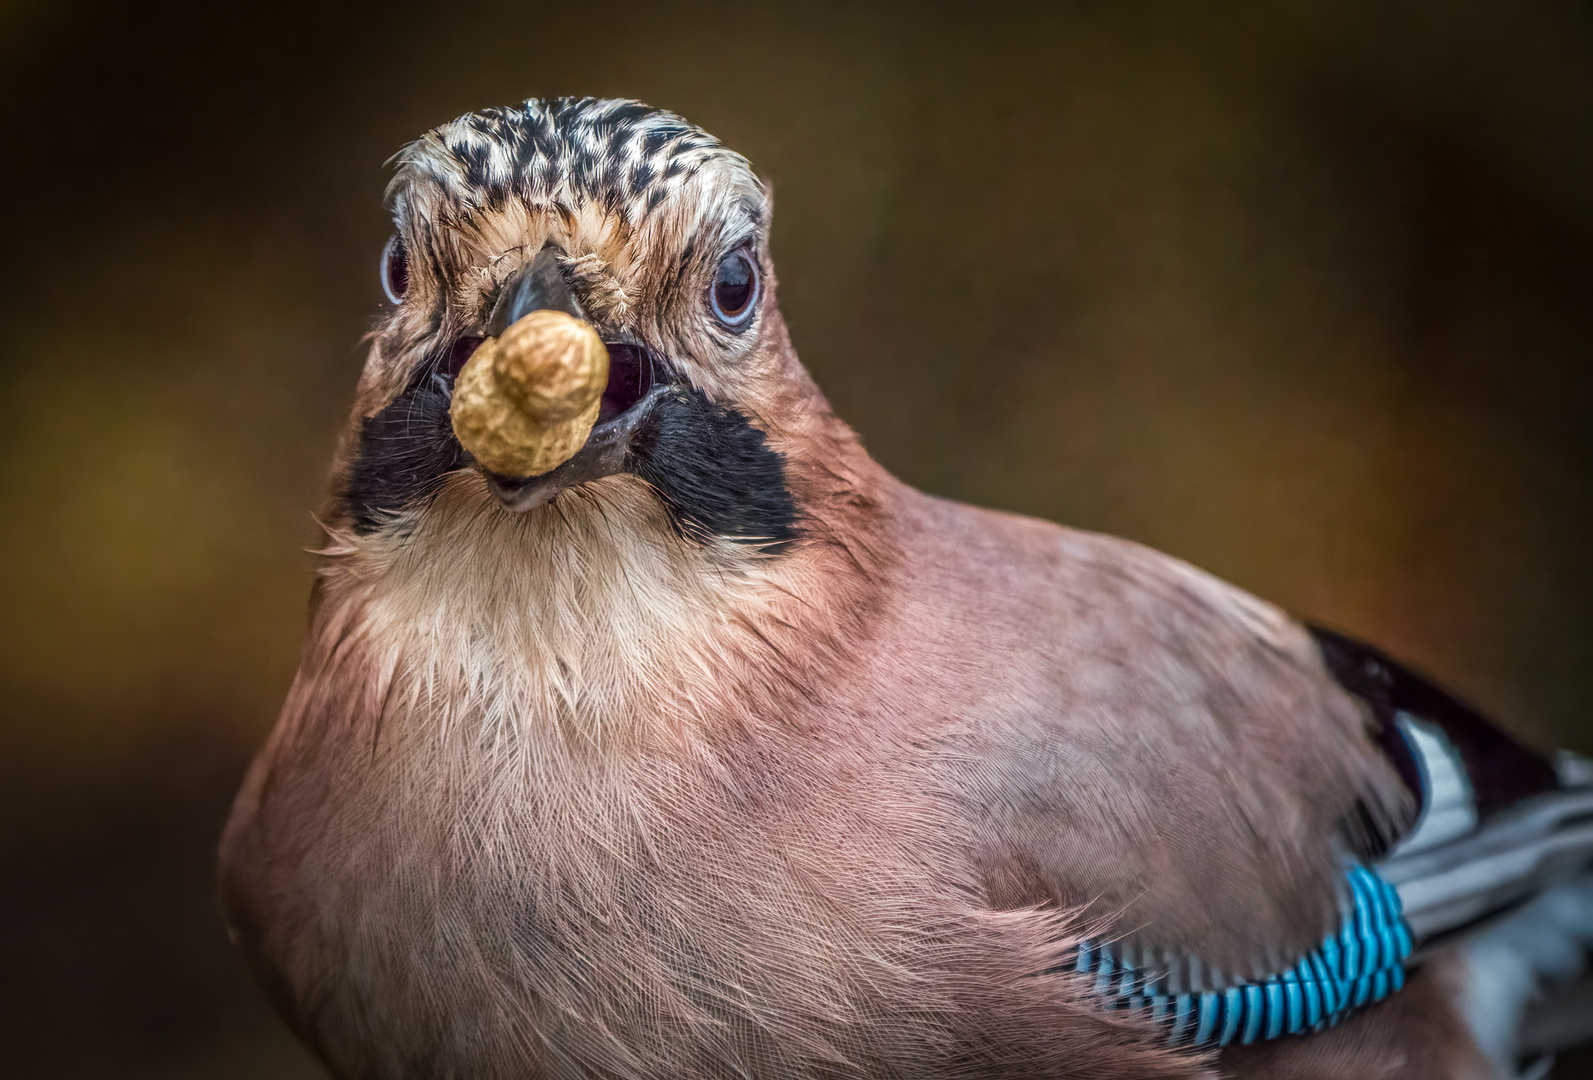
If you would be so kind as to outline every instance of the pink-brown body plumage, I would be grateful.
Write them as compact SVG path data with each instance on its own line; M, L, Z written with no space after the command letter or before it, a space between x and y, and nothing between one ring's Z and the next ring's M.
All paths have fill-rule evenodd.
M1374 853L1411 823L1416 805L1374 740L1368 707L1338 685L1308 631L1276 609L1175 560L1130 543L930 498L902 485L872 461L801 368L779 315L767 251L768 201L741 160L666 114L643 112L626 138L601 133L623 103L538 104L455 122L410 148L393 189L408 286L377 334L335 475L310 629L281 721L247 778L222 845L224 899L236 937L288 1020L340 1077L1488 1077L1497 1073L1462 1023L1459 962L1428 962L1398 995L1322 1033L1220 1052L1172 1049L1150 1018L1113 1011L1062 960L1081 937L1110 938L1148 958L1176 950L1239 978L1262 977L1321 941L1336 923L1344 859ZM481 471L451 459L395 504L372 505L373 419L410 392L418 358L480 331L509 273L552 243L576 301L610 341L638 342L668 362L663 384L736 408L777 456L795 522L790 537L724 534L659 465L634 464L512 513ZM730 334L706 317L701 298L720 255L738 245L756 254L762 282L751 330ZM541 124L564 141L565 159L505 136L515 123Z

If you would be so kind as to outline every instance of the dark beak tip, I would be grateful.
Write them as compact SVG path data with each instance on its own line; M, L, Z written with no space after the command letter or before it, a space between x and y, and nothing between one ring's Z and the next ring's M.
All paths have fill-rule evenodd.
M490 490L507 511L522 513L550 502L561 491L626 471L629 463L633 436L671 391L668 385L656 385L626 412L595 427L584 446L572 457L548 473L528 478L506 477L481 468Z

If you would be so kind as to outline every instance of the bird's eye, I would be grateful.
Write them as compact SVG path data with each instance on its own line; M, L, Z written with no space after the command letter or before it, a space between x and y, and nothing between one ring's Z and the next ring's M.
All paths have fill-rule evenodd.
M759 286L758 266L747 250L739 249L724 258L718 267L710 289L710 305L715 316L727 328L738 330L747 325L758 300Z
M389 301L395 304L399 303L407 291L408 279L407 254L401 238L395 234L387 243L383 251L380 264L380 278L382 287Z

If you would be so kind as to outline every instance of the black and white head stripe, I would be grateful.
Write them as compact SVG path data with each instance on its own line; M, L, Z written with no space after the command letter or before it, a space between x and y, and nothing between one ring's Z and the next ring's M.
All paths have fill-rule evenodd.
M435 183L438 192L460 209L502 207L511 197L534 203L570 205L594 200L635 223L712 163L735 162L750 171L744 159L680 117L635 101L591 98L551 98L483 110L438 127L399 152L393 191L424 176Z
M385 328L384 353L396 357L428 344L435 336L478 332L502 287L521 265L551 244L561 253L561 270L587 318L608 340L631 339L649 347L690 382L722 401L746 393L747 359L760 345L758 312L770 290L754 290L746 317L730 325L714 316L710 299L716 271L738 249L748 254L753 281L765 275L770 206L764 187L746 159L673 114L631 101L559 98L471 113L433 129L401 150L387 195L407 273L408 291ZM396 390L401 380L390 375L387 384Z

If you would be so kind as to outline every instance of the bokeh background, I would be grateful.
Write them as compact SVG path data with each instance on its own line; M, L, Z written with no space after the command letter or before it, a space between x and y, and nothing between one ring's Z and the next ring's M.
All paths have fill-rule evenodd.
M1003 5L577 3L151 4L25 1L0 7L0 207L0 365L0 1074L19 1077L313 1077L321 1074L273 1018L226 943L213 902L213 848L230 796L292 677L317 538L312 512L375 310L386 158L421 130L475 107L555 93L635 96L680 112L747 154L778 192L774 241L784 307L802 356L881 461L912 483L939 493L1125 535L1169 550L1295 610L1379 642L1502 717L1528 740L1593 750L1593 421L1593 11L1564 0L1334 0ZM1567 1059L1559 1075L1587 1074L1587 1056Z

